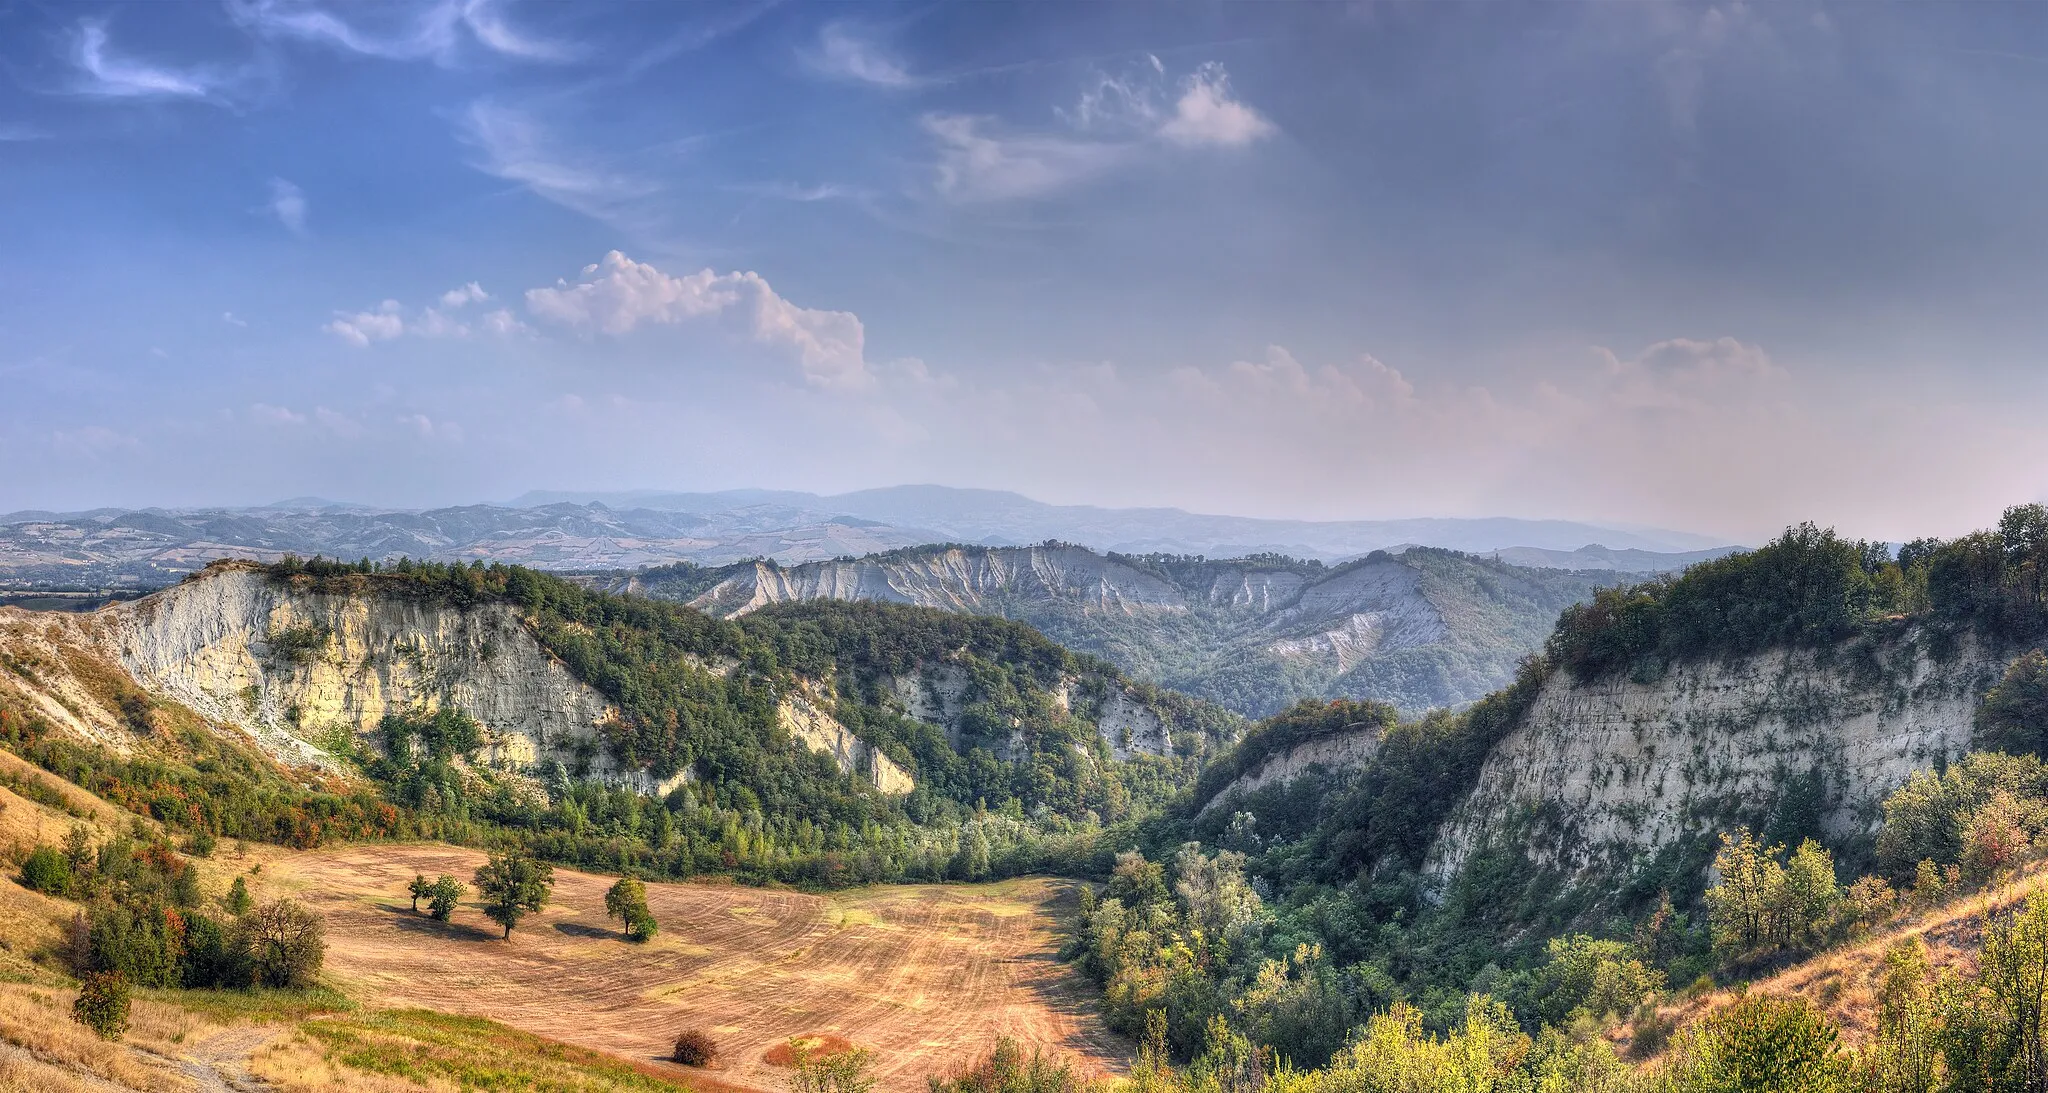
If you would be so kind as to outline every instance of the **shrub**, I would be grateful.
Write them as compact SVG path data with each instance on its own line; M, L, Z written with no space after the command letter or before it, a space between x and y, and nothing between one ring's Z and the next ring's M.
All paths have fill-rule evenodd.
M691 1028L678 1034L674 1043L672 1058L675 1062L690 1066L703 1067L712 1065L719 1058L716 1042L705 1032Z
M106 1040L118 1040L127 1030L130 1007L129 988L124 978L117 972L96 972L84 976L73 1009L74 1019Z
M70 894L73 876L69 861L57 848L40 844L22 864L22 884L31 889L52 896L65 896Z

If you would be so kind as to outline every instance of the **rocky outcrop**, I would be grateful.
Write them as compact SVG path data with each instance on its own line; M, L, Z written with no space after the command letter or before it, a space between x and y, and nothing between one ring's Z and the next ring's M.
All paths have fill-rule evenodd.
M1652 682L1624 677L1583 682L1562 671L1550 676L1517 728L1490 751L1474 788L1441 829L1426 867L1432 879L1444 883L1488 841L1511 839L1537 862L1573 873L1590 870L1617 876L1682 839L1764 821L1792 778L1818 780L1826 830L1840 838L1873 833L1884 797L1916 771L1958 757L1968 750L1974 709L2009 657L1967 639L1943 660L1930 656L1927 636L1911 630L1881 643L1864 639L1842 648L1772 652L1726 662L1677 663Z
M831 753L844 770L864 775L881 791L888 794L907 794L916 788L911 775L871 745L861 740L829 713L807 692L797 692L783 697L778 709L780 724L794 738L813 750Z
M1098 733L1108 745L1114 758L1118 760L1128 760L1140 754L1162 756L1172 754L1172 744L1167 725L1157 712L1126 691L1114 688L1101 701L1094 713Z
M1241 773L1201 806L1200 815L1231 808L1246 796L1269 786L1282 785L1309 773L1340 773L1364 767L1377 755L1382 738L1380 728L1373 726L1314 737L1267 756L1255 766Z
M844 561L820 562L787 568L765 562L743 565L691 601L699 609L733 617L772 603L826 599L896 602L970 613L996 613L1001 600L1052 598L1075 603L1086 610L1124 614L1187 610L1182 592L1164 580L1078 547L1031 547L988 550L954 549Z

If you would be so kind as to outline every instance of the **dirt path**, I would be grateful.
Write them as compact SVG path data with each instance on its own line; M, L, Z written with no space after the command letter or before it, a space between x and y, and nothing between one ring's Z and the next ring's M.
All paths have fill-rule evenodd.
M877 1073L885 1090L922 1091L924 1079L986 1049L997 1034L1074 1057L1096 1073L1122 1073L1131 1048L1099 1022L1089 992L1056 959L1052 912L1074 898L1066 882L1032 879L977 886L894 886L826 897L719 885L649 884L649 900L663 932L647 945L628 944L603 912L603 894L613 879L558 868L553 903L504 939L470 902L445 926L411 912L404 884L416 873L469 878L482 855L440 846L358 846L291 856L265 868L261 888L302 897L328 918L329 969L381 1005L411 1005L492 1018L528 1031L640 1061L664 1056L676 1031L696 1026L712 1033L726 1056L719 1080L762 1090L782 1090L785 1072L760 1061L765 1050L797 1034L836 1033L878 1051Z

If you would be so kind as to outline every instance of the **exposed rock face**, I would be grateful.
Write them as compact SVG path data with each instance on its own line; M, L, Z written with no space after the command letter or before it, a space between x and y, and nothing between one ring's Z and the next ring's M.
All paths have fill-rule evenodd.
M578 679L540 645L509 604L469 606L380 595L334 595L297 591L248 566L223 566L148 597L86 615L29 613L0 608L0 650L26 667L3 681L52 721L82 736L124 749L131 738L123 717L88 682L93 672L115 673L208 719L246 731L265 751L290 764L334 767L328 748L373 734L385 715L456 707L477 719L486 731L480 762L516 770L551 757L597 778L650 793L664 793L690 778L688 770L663 778L620 767L600 738L600 727L618 714L604 696ZM908 792L911 777L798 694L783 702L782 723L804 745L833 754L845 770L867 772L886 792ZM722 674L730 664L705 666Z
M1312 738L1270 755L1257 767L1241 774L1202 806L1199 814L1206 815L1216 810L1233 808L1238 800L1267 786L1284 784L1312 771L1341 772L1364 767L1377 754L1382 738L1380 729L1376 726L1368 729L1354 729Z
M1654 683L1615 679L1581 683L1566 672L1553 673L1519 727L1492 750L1473 790L1443 826L1426 869L1439 882L1446 880L1489 838L1513 836L1535 861L1567 869L1623 870L1681 838L1763 821L1790 777L1818 774L1826 801L1824 824L1833 836L1868 835L1881 818L1881 800L1913 773L1967 752L1974 712L1982 692L1998 679L2008 657L1969 640L1946 663L1933 660L1915 633L1878 645L1815 651L1777 651L1729 662L1676 664Z
M538 644L508 604L459 607L436 601L298 592L249 568L222 568L147 598L107 610L107 643L139 684L217 721L239 726L280 757L303 762L321 758L320 743L373 733L384 715L454 706L476 718L486 729L485 763L523 766L551 756L573 766L584 762L594 776L652 791L666 789L644 772L620 770L600 743L597 729L617 712L599 693L580 681Z
M896 602L971 613L998 613L996 600L1007 598L1054 598L1073 601L1089 610L1129 614L1187 610L1182 592L1164 580L1077 547L1032 547L991 550L947 550L890 559L820 562L789 568L759 562L743 566L692 601L694 607L732 617L772 603L824 599Z
M890 794L906 794L915 789L915 782L911 775L869 744L859 739L847 728L819 706L808 693L796 693L784 697L778 709L780 723L793 737L813 750L829 752L849 772L864 773L880 791Z
M1154 710L1123 690L1113 688L1100 704L1095 714L1098 732L1109 746L1112 754L1117 760L1127 760L1139 754L1168 755L1173 750L1167 726Z

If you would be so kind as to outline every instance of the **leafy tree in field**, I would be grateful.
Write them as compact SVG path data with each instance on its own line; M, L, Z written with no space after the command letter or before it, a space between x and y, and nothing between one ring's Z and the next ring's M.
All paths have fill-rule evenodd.
M553 885L552 866L530 856L514 853L505 855L493 854L475 873L474 880L486 916L502 925L506 939L520 919L543 908L547 902Z
M281 899L261 906L243 919L242 926L247 938L256 980L260 985L281 988L296 988L310 985L325 959L324 923L317 915L295 900Z
M620 919L624 923L627 940L646 941L659 929L647 904L645 884L636 878L628 876L620 879L606 892L605 905L608 917Z
M127 1029L130 1009L130 995L127 983L118 972L97 972L84 975L73 1009L75 1019L105 1040L119 1040Z
M443 875L427 887L426 896L429 902L429 914L435 920L445 922L451 918L466 890L466 886L451 876Z
M419 901L432 893L433 885L421 874L416 874L414 878L409 882L408 889L412 902L412 909L416 914L419 910Z

